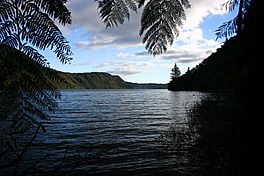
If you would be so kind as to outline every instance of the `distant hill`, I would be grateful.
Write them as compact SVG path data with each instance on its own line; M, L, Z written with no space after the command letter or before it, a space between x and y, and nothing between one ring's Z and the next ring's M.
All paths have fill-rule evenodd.
M167 84L156 84L150 83L142 84L127 82L124 81L121 77L107 73L103 72L79 73L72 73L57 71L57 70L42 66L30 59L25 56L18 62L15 57L5 58L0 57L0 66L5 69L1 69L0 77L6 76L4 72L11 72L16 68L20 68L20 61L24 67L23 68L23 72L31 74L35 72L41 73L44 78L48 80L48 82L54 86L54 88L61 89L167 89ZM0 51L9 50L16 52L18 51L9 47L5 45L0 45ZM34 71L31 69L34 68ZM29 74L24 74L27 75ZM27 78L30 79L32 78Z
M168 88L168 84L164 84L150 83L135 83L127 82L129 85L135 89L166 89Z
M64 81L56 83L55 82L55 86L60 89L130 89L133 88L122 79L118 76L115 76L108 73L102 72L81 73L70 73L56 71L59 76Z
M120 89L131 89L132 87L122 79L118 76L114 76L108 73L99 72L85 73L70 73L62 72L46 67L41 66L41 65L25 56L26 55L22 55L19 60L14 56L0 57L0 63L1 69L0 74L0 78L4 78L8 79L8 75L13 75L15 80L15 72L17 71L22 72L16 69L20 67L23 71L25 79L37 79L32 76L27 75L33 75L38 72L41 77L46 79L50 84L54 86L54 88L61 89ZM0 45L0 51L4 52L7 50L13 53L20 52L17 50L12 48L5 45ZM19 76L17 79L21 79Z

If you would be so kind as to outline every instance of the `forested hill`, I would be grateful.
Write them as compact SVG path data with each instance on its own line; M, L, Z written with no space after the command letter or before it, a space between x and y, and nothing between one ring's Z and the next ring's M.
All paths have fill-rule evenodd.
M219 48L218 48L216 52L211 54L208 58L204 59L201 63L194 68L188 71L180 77L173 80L168 84L168 90L190 90L213 91L227 91L232 89L233 81L232 82L233 76L233 68L234 58L237 57L237 52L236 48L237 42L237 37L233 37L228 40ZM248 69L242 68L244 69L239 69L238 78L242 76L243 78L244 72ZM240 68L244 67L241 64ZM243 47L242 45L239 46Z
M128 85L125 81L118 76L114 76L108 73L101 72L81 73L75 73L57 72L61 79L62 77L63 82L58 82L54 85L58 88L62 89L66 88L81 89L83 88L88 89L128 89L132 88L132 87Z
M168 88L168 84L151 83L137 83L127 82L129 85L135 89L166 89Z
M57 70L42 66L17 50L10 47L6 45L0 44L0 75L1 81L9 82L8 79L20 81L21 77L29 81L32 79L36 80L37 77L42 79L42 82L47 82L55 88L60 89L167 89L167 84L156 84L150 83L142 84L127 82L124 81L120 76L114 75L104 72L71 73L58 71ZM4 54L8 52L12 54ZM23 76L19 76L22 72Z
M8 79L16 79L18 81L23 77L29 81L30 79L35 80L36 76L41 77L41 79L46 80L54 86L54 88L63 89L84 89L82 88L91 89L127 89L132 88L131 86L118 76L114 76L108 73L101 72L83 73L71 73L61 72L50 68L44 67L22 54L17 50L9 47L5 45L0 45L0 50L2 53L8 50L15 54L14 56L1 54L0 61L0 65L1 69L0 74L0 78L5 80L8 84ZM19 58L18 55L19 52L21 55ZM21 74L22 72L22 76L16 76Z

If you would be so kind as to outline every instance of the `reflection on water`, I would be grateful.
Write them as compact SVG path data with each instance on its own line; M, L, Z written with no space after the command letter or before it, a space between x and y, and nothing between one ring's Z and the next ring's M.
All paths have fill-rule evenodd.
M186 116L186 108L207 94L199 92L172 92L165 90L62 90L62 98L59 102L59 110L55 114L51 114L51 119L45 122L47 132L40 133L29 153L30 157L38 158L46 156L39 164L38 169L44 171L52 171L54 174L63 165L64 167L68 163L68 167L73 167L68 172L76 172L81 175L149 175L168 175L177 173L179 160L172 155L161 154L157 151L158 147L157 139L160 134L169 128L171 123L179 123L183 122ZM74 160L81 161L80 165L76 166L72 163Z

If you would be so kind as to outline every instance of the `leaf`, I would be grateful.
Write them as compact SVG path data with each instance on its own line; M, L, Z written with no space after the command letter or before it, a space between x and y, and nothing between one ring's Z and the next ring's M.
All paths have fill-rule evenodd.
M137 1L135 0L98 0L95 2L98 2L98 7L101 19L105 23L106 27L110 27L117 26L120 24L123 24L125 21L130 19L130 14L129 10L131 10L135 12L137 12Z
M218 28L215 32L216 36L217 36L216 40L220 38L229 38L227 37L231 36L236 33L237 29L237 17L233 18L235 19L228 20L230 21L224 23L220 26Z
M190 5L188 0L180 0L182 1L174 0L169 1L163 0L159 1L151 0L146 4L143 10L141 21L141 28L139 32L140 36L144 35L142 42L146 44L145 46L149 53L153 54L154 56L160 54L167 51L168 46L172 45L174 38L178 36L179 32L178 28L182 26L183 22L182 22L185 18L185 14L184 7L189 8Z

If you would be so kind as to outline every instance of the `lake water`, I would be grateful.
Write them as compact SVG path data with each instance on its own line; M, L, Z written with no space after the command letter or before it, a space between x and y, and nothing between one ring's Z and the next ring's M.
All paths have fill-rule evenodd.
M62 98L59 102L59 108L45 124L47 132L39 134L29 154L37 158L45 156L45 159L39 162L38 167L39 170L56 173L66 171L67 174L75 173L75 175L175 175L179 169L179 158L175 157L171 154L165 154L159 151L159 144L156 139L165 131L169 128L172 123L183 123L186 117L186 111L190 106L201 98L207 94L199 92L173 92L163 89L158 90L61 90Z

